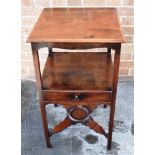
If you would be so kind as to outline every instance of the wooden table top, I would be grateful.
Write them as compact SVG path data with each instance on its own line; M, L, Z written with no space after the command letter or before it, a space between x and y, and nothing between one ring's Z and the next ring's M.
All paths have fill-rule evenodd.
M67 43L120 43L126 42L125 41L120 25L119 20L117 13L117 10L114 8L45 8L42 12L31 33L28 38L27 42L36 42Z

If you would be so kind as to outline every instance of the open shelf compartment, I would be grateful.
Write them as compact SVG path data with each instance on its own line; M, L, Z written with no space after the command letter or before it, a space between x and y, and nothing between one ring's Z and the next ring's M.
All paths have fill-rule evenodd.
M43 90L63 90L70 91L68 90L75 91L111 91L112 89L112 79L113 67L111 57L107 53L99 52L53 52L52 54L48 56L43 72L42 76Z

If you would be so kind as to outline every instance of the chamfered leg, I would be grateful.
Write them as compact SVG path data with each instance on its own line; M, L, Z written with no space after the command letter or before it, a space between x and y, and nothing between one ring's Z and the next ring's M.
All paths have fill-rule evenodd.
M111 149L112 139L112 135L114 123L115 106L116 96L117 91L118 75L119 71L120 55L121 45L119 44L115 51L114 63L113 76L113 82L112 97L112 103L110 107L110 111L109 124L109 129L108 138L108 142L107 149L109 150Z
M48 124L46 112L46 108L44 104L42 104L44 103L40 104L40 108L41 112L42 120L44 131L46 142L46 146L49 148L53 147L52 146L50 139L50 134L48 128Z
M48 128L47 120L46 115L46 110L44 102L43 104L42 88L42 82L40 68L40 63L39 59L38 48L37 49L38 44L36 43L31 43L32 51L33 60L36 80L37 90L39 98L40 106L41 113L43 126L44 130L45 137L46 139L46 143L47 147L52 147L50 140L50 138Z

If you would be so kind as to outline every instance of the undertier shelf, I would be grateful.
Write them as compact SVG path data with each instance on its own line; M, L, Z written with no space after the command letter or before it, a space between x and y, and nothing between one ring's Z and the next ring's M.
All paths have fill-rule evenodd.
M111 91L112 89L112 83L113 67L111 57L107 53L97 52L53 52L52 55L49 55L45 64L45 66L43 71L42 78L43 90L54 90L79 91Z

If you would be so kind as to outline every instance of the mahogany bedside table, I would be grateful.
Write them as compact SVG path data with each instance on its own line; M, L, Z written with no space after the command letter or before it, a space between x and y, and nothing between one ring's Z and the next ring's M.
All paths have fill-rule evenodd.
M111 149L112 133L114 122L115 104L117 88L118 77L120 58L121 43L125 42L125 40L121 30L116 9L112 8L45 8L42 12L29 37L27 41L31 43L37 87L38 92L43 125L47 147L52 147L50 140L50 137L54 134L60 132L66 128L77 123L81 123L89 127L96 132L104 135L108 140L107 149ZM48 104L63 105L66 109L68 113L64 121L57 125L53 129L49 129L46 114L46 105ZM97 106L102 104L110 107L109 125L109 130L107 134L104 129L104 128L94 121L90 114ZM49 52L42 76L40 70L40 66L38 50L44 47L48 47ZM92 48L107 48L107 52L76 52L76 49L90 49ZM75 52L54 52L51 48L74 49ZM112 63L111 54L111 49L115 50L114 60L114 64Z

